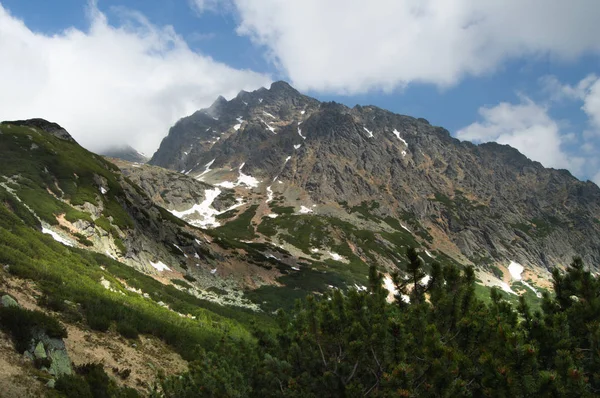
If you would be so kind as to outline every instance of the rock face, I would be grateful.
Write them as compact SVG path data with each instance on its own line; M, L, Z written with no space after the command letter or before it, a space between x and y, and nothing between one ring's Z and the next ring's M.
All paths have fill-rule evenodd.
M600 189L594 183L579 181L567 171L544 168L540 163L531 161L512 147L491 143L476 145L454 139L446 129L430 125L426 120L395 114L373 106L357 106L351 108L335 103L323 103L301 94L284 82L276 82L268 89L262 88L252 93L241 92L230 102L221 97L212 105L176 122L149 163L218 183L227 173L238 169L262 182L257 189L266 197L274 179L283 183L287 191L321 206L357 206L365 202L375 204L372 210L377 216L409 221L431 238L431 247L447 247L446 254L467 262L492 264L512 260L533 266L548 268L559 264L566 265L576 254L593 266L600 263Z

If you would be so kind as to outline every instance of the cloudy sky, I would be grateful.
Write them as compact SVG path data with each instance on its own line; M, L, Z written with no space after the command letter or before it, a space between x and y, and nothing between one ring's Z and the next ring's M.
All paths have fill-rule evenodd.
M42 117L61 123L84 146L97 151L114 143L128 143L151 156L174 121L210 104L219 94L230 98L242 89L252 90L276 80L286 80L303 92L322 100L334 100L350 106L372 104L400 113L428 119L432 124L444 126L457 138L477 142L495 141L512 146L548 167L566 168L579 178L600 182L600 17L600 0L152 0L59 0L0 0L0 120Z

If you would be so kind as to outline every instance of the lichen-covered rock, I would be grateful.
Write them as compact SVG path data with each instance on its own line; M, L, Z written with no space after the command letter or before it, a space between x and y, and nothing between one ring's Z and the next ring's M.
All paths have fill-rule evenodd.
M39 341L35 347L34 351L33 352L34 357L38 359L43 359L47 358L47 356L45 348L43 342Z
M1 303L2 307L19 307L19 305L15 299L8 295L3 295L0 300L1 300Z

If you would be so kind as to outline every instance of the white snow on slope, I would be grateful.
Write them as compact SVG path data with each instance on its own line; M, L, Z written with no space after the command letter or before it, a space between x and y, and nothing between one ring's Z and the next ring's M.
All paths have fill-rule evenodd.
M275 134L275 128L274 128L270 125L264 120L261 118L259 118L260 121L265 124L270 131Z
M272 201L274 196L273 192L271 188L271 186L269 186L266 188L268 197L267 198L266 203L268 203Z
M401 227L410 233L412 233L410 229L405 226L404 224L400 223Z
M398 139L402 141L407 148L408 148L408 145L406 141L400 136L400 132L399 132L395 129L394 128L393 133Z
M426 286L430 280L431 279L430 275L425 275L427 276L423 277L419 283L424 286Z
M291 156L288 156L285 160L284 165L284 167L286 163L287 165L287 163L291 158Z
M531 290L539 297L541 297L541 293L538 292L535 288L525 281L523 280L521 275L524 270L524 268L522 265L511 260L511 261L508 267L509 273L510 273L513 280L518 281L519 281L524 285Z
M196 179L201 181L201 177L202 177L207 173L210 171L210 166L214 163L216 159L213 159L213 160L209 162L204 166L205 168L205 169L200 175L196 176Z
M300 148L301 146L301 144L297 144L295 145L294 146L295 151L296 150Z
M312 213L313 211L313 210L309 208L302 205L299 211L300 214L305 214Z
M258 186L259 182L260 181L253 177L252 176L246 175L242 172L242 168L244 167L245 163L242 163L239 168L239 175L240 173L238 180L237 185L244 184L250 187L254 188Z
M299 126L298 128L298 133L302 139L303 138L305 141L306 137L304 135L303 137L301 130Z
M342 261L344 259L343 256L340 255L334 252L330 252L332 251L328 252L328 253L331 257L333 260L338 261Z
M264 114L274 119L276 119L276 117L268 112L264 111L263 110L263 114Z
M426 255L430 257L430 258L434 258L434 256L427 250L425 250Z
M384 278L384 287L389 293L387 299L388 302L392 302L394 299L394 297L398 292L392 280L391 276L387 275ZM409 303L410 302L410 298L406 295L402 295L402 299L405 303Z
M72 247L75 245L70 241L64 238L57 233L47 228L43 227L42 226L42 231L43 233L51 235L54 240L65 245Z
M100 189L101 194L103 194L103 195L107 193L107 190L103 187L98 188Z
M236 130L236 131L240 129L243 122L244 121L241 116L235 119L238 121L238 122L239 123L233 126L234 130Z
M170 271L170 268L161 261L159 261L155 263L151 261L150 263L153 267L159 271L166 271L164 270Z
M523 266L513 261L511 261L508 267L509 272L511 275L512 279L519 281L521 280L521 274L524 270Z
M368 136L369 138L373 138L374 137L373 132L369 130L365 127L362 128L368 133Z
M220 187L222 187L228 189L232 189L236 187L236 183L228 181L224 181L213 185Z
M205 198L203 202L199 204L196 204L189 209L181 212L174 210L170 211L173 215L179 218L197 213L203 217L203 219L190 221L191 224L205 228L209 226L217 227L221 224L214 217L220 213L218 211L211 207L212 203L221 192L219 188L205 190Z

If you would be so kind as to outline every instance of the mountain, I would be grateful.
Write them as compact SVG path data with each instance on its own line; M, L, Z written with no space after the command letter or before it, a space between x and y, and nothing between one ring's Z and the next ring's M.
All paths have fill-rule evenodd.
M120 146L113 147L106 149L99 154L110 158L114 158L136 163L145 163L149 160L146 156L142 154L132 147L128 145Z
M295 255L333 265L338 258L345 265L343 272L356 276L365 271L366 264L375 263L392 272L400 261L397 255L408 244L417 244L427 258L478 266L483 283L502 286L510 292L509 284L520 283L521 272L509 272L520 267L526 280L547 285L549 268L566 266L574 255L580 254L588 264L598 264L600 259L600 190L594 183L579 181L566 170L549 169L527 158L512 147L491 143L476 145L453 138L446 129L430 125L426 120L396 114L373 106L348 107L335 103L323 103L301 94L285 82L276 82L268 89L240 93L230 101L220 97L209 107L182 119L172 127L149 163L174 170L217 187L233 189L245 205L239 208L235 220L243 216L248 220L246 238L280 245Z
M161 206L166 204L153 189L168 184L174 189L172 196L162 187L161 192L171 207L179 208L186 205L176 199L184 193L177 183L179 174L155 167L125 162L135 169L145 167L158 173L153 177L146 175L143 181L131 174L132 180L123 174L117 166L100 156L85 150L60 125L39 119L23 121L1 122L0 127L0 189L7 203L20 203L28 210L18 216L24 218L29 226L68 246L100 253L168 283L185 280L188 291L195 296L204 300L258 309L244 294L244 289L272 283L273 277L272 265L257 262L272 252L266 245L227 244L226 240L214 242L212 237L201 230L186 223ZM203 199L194 192L200 192L208 185L195 181L187 192L196 202ZM222 207L231 206L236 200L222 199ZM238 248L244 248L243 253L237 253Z

